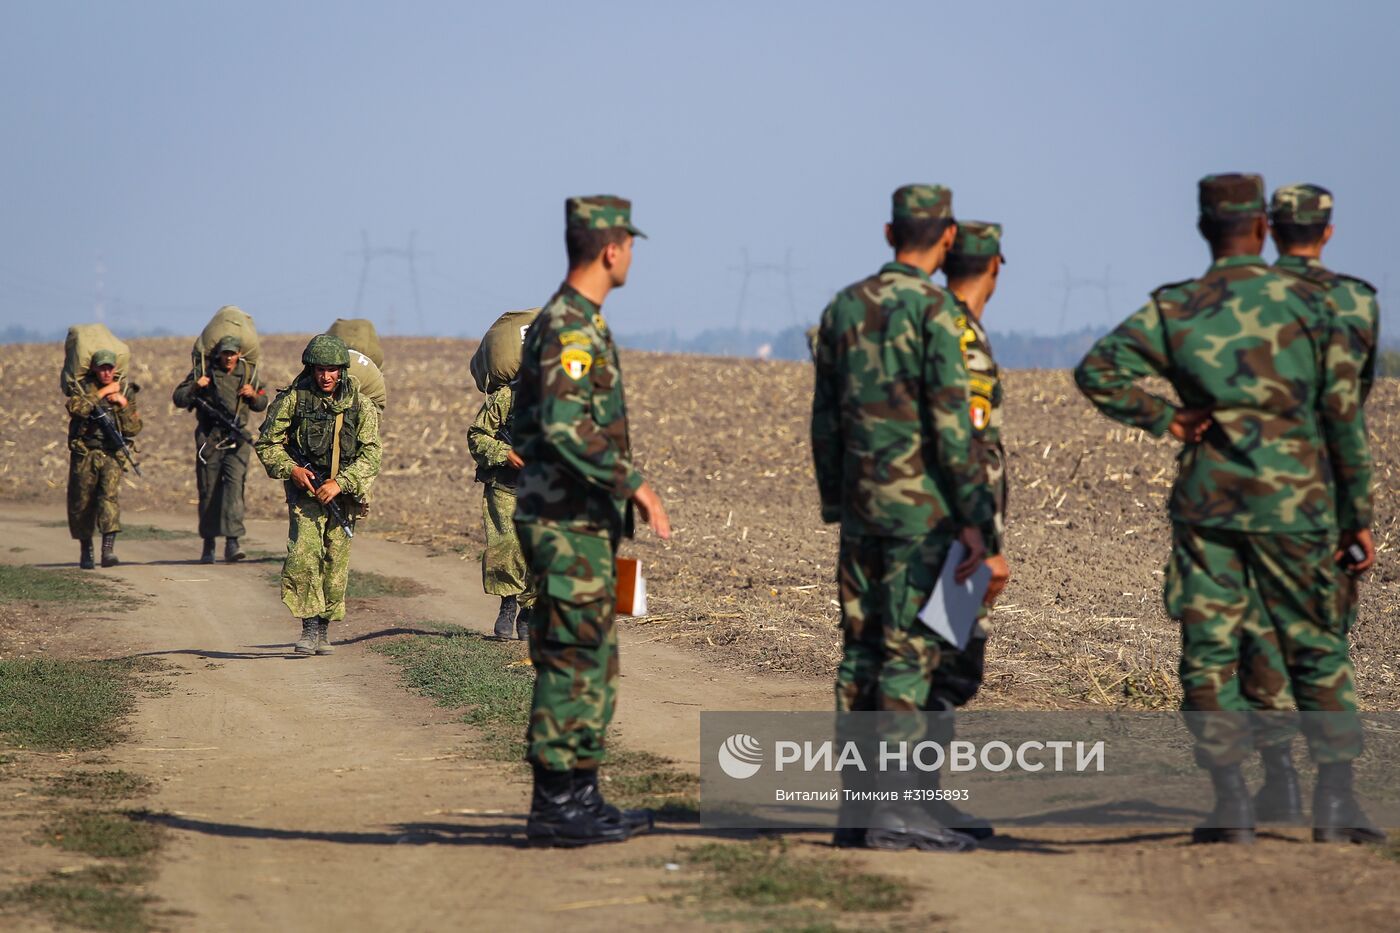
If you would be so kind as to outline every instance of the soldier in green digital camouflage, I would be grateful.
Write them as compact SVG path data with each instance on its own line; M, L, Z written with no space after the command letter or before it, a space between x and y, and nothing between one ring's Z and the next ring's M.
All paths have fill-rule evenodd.
M123 473L128 464L128 456L115 436L104 428L101 419L106 418L122 438L132 438L140 432L143 423L134 401L140 386L122 384L115 374L116 354L109 350L97 350L92 356L88 371L77 384L77 392L66 399L66 409L70 417L68 433L70 464L67 491L67 511L71 536L80 542L80 568L95 569L92 535L96 530L102 533L101 562L103 567L115 566L121 562L114 552L116 536L120 531L119 489Z
M483 588L486 593L500 598L500 609L493 629L496 637L509 638L513 633L520 640L528 638L530 613L535 601L535 591L514 524L517 481L524 462L513 448L510 430L514 388L508 383L489 394L468 432L468 446L477 464L476 479L485 485L483 508L485 547L482 560Z
M1360 382L1347 327L1334 320L1320 292L1288 273L1271 268L1260 257L1266 234L1263 181L1256 175L1217 175L1200 181L1200 231L1210 245L1213 263L1202 277L1164 286L1138 311L1092 348L1074 374L1079 387L1106 415L1158 435L1169 432L1184 444L1170 501L1173 544L1164 590L1167 612L1181 624L1183 709L1196 739L1196 760L1210 771L1215 793L1214 812L1193 837L1202 842L1252 842L1256 818L1240 764L1251 748L1250 705L1242 693L1241 642L1251 613L1266 618L1280 645L1299 710L1331 712L1305 720L1304 731L1319 773L1314 802L1315 840L1377 838L1352 791L1352 762L1362 750L1352 667L1337 610L1342 576L1333 554L1370 526L1370 458L1360 412ZM1136 385L1149 375L1167 378L1182 402L1179 406Z
M1324 292L1332 322L1346 332L1345 349L1360 380L1360 403L1363 407L1374 382L1379 334L1379 311L1375 288L1361 279L1335 272L1322 265L1321 255L1332 234L1333 197L1327 189L1311 184L1291 184L1275 190L1268 211L1272 237L1280 255L1274 267L1295 275ZM1285 713L1295 707L1282 648L1273 629L1253 617L1244 629L1242 688L1252 707L1263 712L1256 738L1267 779L1254 800L1259 820L1296 823L1302 819L1301 790L1290 752L1297 721ZM1356 618L1357 579L1374 564L1374 546L1369 529L1355 529L1361 555L1341 578L1341 631L1348 634ZM1349 509L1340 502L1339 528L1347 529ZM1364 423L1364 409L1356 417Z
M266 411L269 402L263 382L257 377L254 367L241 357L241 345L237 336L225 336L213 347L204 366L192 370L171 394L174 406L196 411L195 443L199 533L203 541L201 563L214 563L216 538L225 538L225 560L231 562L245 558L238 539L244 536L244 489L252 447L238 434L221 423L201 402L246 429L249 413Z
M842 612L843 652L835 684L837 712L874 711L891 714L880 728L883 737L916 742L923 736L921 711L945 645L917 618L956 539L968 550L957 571L963 581L983 562L993 520L993 500L973 451L967 375L962 356L960 315L953 299L931 281L956 236L951 190L937 185L908 185L895 191L886 237L895 257L874 275L842 290L823 311L818 338L811 439L823 521L841 525L837 581ZM975 846L973 838L949 828L920 806L902 799L918 772L883 772L877 781L897 799L877 806L866 828L840 826L834 844L962 852ZM937 775L927 775L918 787L926 788Z
M527 331L515 392L514 439L524 463L517 488L516 529L540 593L530 619L530 650L536 676L526 743L535 782L526 834L532 844L570 846L619 841L652 826L651 811L620 811L604 801L598 786L598 769L605 759L605 734L615 708L618 654L615 620L615 557L620 538L632 536L634 510L665 540L671 528L661 501L633 464L622 375L613 338L600 309L609 292L625 283L631 262L634 237L643 235L631 222L630 202L610 195L567 199L565 240L569 267L566 279Z
M324 333L311 339L302 355L304 369L291 386L279 393L268 409L255 449L270 478L283 480L289 512L289 539L281 579L283 602L302 623L301 637L294 646L297 654L329 655L334 651L329 635L329 623L344 620L351 538L335 514L336 510L352 530L381 466L378 407L359 393L357 380L345 372L350 358L342 340Z

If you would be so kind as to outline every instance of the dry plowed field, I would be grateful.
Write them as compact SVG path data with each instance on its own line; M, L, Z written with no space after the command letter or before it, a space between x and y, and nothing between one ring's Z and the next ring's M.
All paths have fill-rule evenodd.
M650 618L623 624L646 627L646 637L686 644L734 666L829 677L839 650L834 586L835 528L820 524L806 436L812 373L807 365L624 352L638 463L662 494L672 514L676 537L665 545L645 532L625 548L644 562L652 610ZM1156 707L1175 703L1176 631L1162 613L1160 594L1168 531L1162 504L1173 474L1174 444L1116 426L1093 412L1063 371L1020 371L1007 376L1006 434L1013 482L1009 542L1014 578L996 613L982 705L1051 707L1099 704ZM367 530L476 558L481 545L480 497L464 438L482 399L467 376L469 341L401 338L386 340L389 404L384 423L385 459ZM65 417L56 384L63 348L57 344L0 346L0 499L48 502L61 521L66 470ZM1365 587L1354 649L1363 704L1371 709L1400 709L1400 638L1386 624L1398 606L1396 469L1400 466L1400 382L1384 379L1369 402L1381 560ZM171 338L132 343L146 428L138 442L145 480L129 476L122 497L128 520L139 521L139 511L187 508L194 529L193 416L170 406L170 392L188 368L188 340ZM306 338L280 335L265 339L262 371L271 386L286 385ZM280 486L256 474L248 483L250 517L281 517Z

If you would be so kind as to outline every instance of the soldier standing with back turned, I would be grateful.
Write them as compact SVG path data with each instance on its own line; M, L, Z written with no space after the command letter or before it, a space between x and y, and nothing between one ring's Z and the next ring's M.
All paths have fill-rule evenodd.
M1192 837L1199 842L1250 843L1255 837L1255 813L1240 765L1253 743L1240 674L1242 638L1249 616L1262 613L1279 642L1299 709L1334 714L1307 718L1303 728L1319 772L1314 801L1314 839L1368 839L1374 831L1352 792L1352 764L1362 747L1351 662L1337 616L1341 572L1334 559L1339 537L1337 503L1348 503L1354 514L1343 517L1342 544L1357 540L1370 523L1368 447L1360 414L1360 384L1348 352L1349 332L1333 319L1321 294L1259 258L1266 236L1263 181L1258 175L1209 175L1199 183L1200 231L1210 246L1213 261L1203 277L1159 287L1147 304L1094 346L1074 373L1082 392L1109 417L1159 435L1169 432L1184 445L1170 502L1173 546L1163 594L1168 615L1181 624L1183 711L1196 740L1196 762L1209 771L1215 795L1214 811ZM1149 375L1170 379L1182 405L1150 393L1136 383Z
M567 277L527 331L516 388L514 434L524 465L520 476L515 521L523 551L540 591L530 622L530 652L536 675L526 742L534 785L526 833L531 844L569 846L621 841L652 826L651 811L620 811L604 801L598 786L598 769L605 757L605 734L615 708L619 658L615 625L615 559L620 538L632 536L634 508L662 539L670 537L670 523L661 501L633 464L622 376L613 337L600 309L611 290L626 284L635 236L643 235L631 222L630 201L607 195L566 200Z
M141 431L142 422L134 401L140 386L123 386L116 374L116 354L109 350L97 350L92 356L88 371L78 383L76 392L66 400L66 408L70 418L68 433L70 464L67 492L68 519L71 537L80 541L80 568L94 570L93 537L95 529L102 532L101 562L103 567L112 567L120 563L115 553L115 539L120 530L119 490L127 456L118 441L103 429L99 418L110 418L122 438L132 438Z
M225 335L212 349L202 369L193 369L173 391L172 400L177 407L196 411L196 476L199 499L198 524L203 544L201 563L214 563L216 538L225 537L225 561L240 561L245 555L238 541L244 534L244 489L252 448L244 438L221 423L210 410L219 413L245 429L250 412L262 412L269 406L265 388L248 362L242 359L239 338Z
M933 185L908 185L895 190L886 238L896 255L878 273L841 291L823 312L818 339L811 439L823 521L841 523L838 575L844 645L835 686L837 712L881 711L880 739L916 743L924 738L922 710L945 644L916 617L931 594L954 542L960 539L967 552L956 573L965 581L984 560L993 517L993 499L973 456L967 376L960 343L963 332L954 300L931 281L957 234L950 189ZM835 845L959 852L976 847L973 838L948 827L912 799L938 776L889 770L881 773L876 784L896 802L877 804L865 831L851 825L837 828Z

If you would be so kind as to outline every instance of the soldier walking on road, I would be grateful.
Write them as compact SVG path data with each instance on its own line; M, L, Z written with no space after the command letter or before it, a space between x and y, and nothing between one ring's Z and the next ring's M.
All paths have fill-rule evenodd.
M895 255L878 273L841 291L823 312L818 338L811 438L823 520L841 525L838 571L844 646L836 681L837 712L872 711L917 715L928 700L931 678L947 645L917 619L956 539L967 548L957 576L965 581L983 561L993 519L993 500L973 452L967 376L960 343L963 331L955 301L931 281L957 234L950 191L942 186L910 185L896 190L886 237ZM960 851L976 846L971 837L951 829L911 800L936 774L913 786L920 772L884 772L879 779L897 802L877 805L864 833L853 827L838 828L835 844L897 849ZM923 738L922 716L902 715L896 740L916 742Z
M80 542L80 568L95 569L92 537L97 530L102 533L101 561L103 568L120 564L114 550L116 537L120 530L119 492L121 479L130 457L119 438L132 438L140 432L143 423L134 401L140 386L121 384L116 375L116 354L108 350L99 350L92 354L89 370L77 384L77 391L66 400L66 408L70 417L68 435L70 459L67 493L68 522L71 536ZM110 429L104 430L102 418L110 419L106 424L115 426L116 436Z
M1327 189L1311 184L1293 184L1277 189L1271 200L1269 214L1272 237L1280 255L1274 267L1298 277L1324 293L1333 327L1341 327L1347 338L1336 347L1360 379L1360 403L1363 407L1373 385L1379 336L1379 311L1375 288L1361 279L1335 272L1322 265L1321 255L1332 234L1333 197ZM1287 713L1296 707L1278 634L1261 617L1251 617L1243 632L1242 688L1253 709L1263 711L1256 739L1266 779L1255 799L1256 815L1261 822L1298 823L1302 818L1301 789L1290 751L1297 721ZM1368 530L1357 531L1361 554L1341 577L1340 632L1347 635L1355 621L1358 578L1374 564L1374 546ZM1355 528L1356 510L1352 503L1338 501L1338 528ZM1364 423L1364 410L1358 410L1357 419Z
M294 648L298 654L328 655L334 651L329 635L329 624L345 618L345 595L349 578L350 534L381 466L378 407L360 395L356 378L346 375L350 355L341 339L325 334L313 337L302 354L303 372L272 402L254 448L270 477L284 481L290 521L289 539L281 579L283 602L302 623L302 633Z
M1370 461L1361 413L1360 377L1350 350L1351 330L1331 314L1321 292L1259 258L1266 236L1263 181L1258 175L1217 175L1200 181L1200 231L1211 247L1212 264L1202 277L1160 287L1148 303L1092 348L1074 374L1081 389L1107 416L1158 435L1169 432L1184 444L1170 502L1173 544L1164 591L1166 610L1182 629L1181 679L1187 723L1196 737L1196 761L1210 772L1215 794L1214 812L1193 836L1198 842L1253 842L1256 817L1240 765L1252 745L1241 674L1242 637L1250 614L1261 614L1278 640L1299 710L1334 713L1305 719L1304 730L1319 773L1314 802L1315 840L1378 838L1352 792L1352 763L1362 749L1351 660L1337 613L1342 573L1334 559L1339 545L1362 544L1370 554ZM1179 406L1136 385L1148 375L1169 379L1181 401Z
M244 536L244 488L252 447L241 435L223 424L217 414L245 429L250 412L263 412L269 405L264 386L251 365L241 358L241 344L236 336L225 336L214 346L204 367L193 369L175 389L171 400L178 407L196 411L196 476L199 499L198 525L203 544L201 563L214 563L217 537L225 538L225 561L232 562L245 558L238 540Z
M670 522L659 498L633 464L622 375L613 338L601 310L608 293L626 283L635 236L643 235L631 222L630 201L612 196L569 198L566 205L567 278L526 333L515 401L514 435L523 463L514 518L526 559L540 591L530 624L530 650L536 676L526 743L535 781L526 835L533 844L570 846L619 841L652 826L651 811L621 811L604 801L598 786L598 769L605 757L605 734L614 711L619 670L615 616L615 559L620 538L632 536L634 508L663 540L670 537Z
M484 592L500 597L500 606L493 633L500 638L510 638L513 632L521 640L528 638L530 612L536 599L534 582L525 561L513 520L516 506L516 485L524 462L512 446L511 423L514 393L512 383L499 387L488 396L468 432L468 446L478 465L476 479L485 485L483 508L485 547L482 562Z

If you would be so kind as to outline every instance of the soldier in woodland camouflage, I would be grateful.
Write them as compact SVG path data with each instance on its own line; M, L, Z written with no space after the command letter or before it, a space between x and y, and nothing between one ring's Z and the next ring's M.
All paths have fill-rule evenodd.
M333 503L353 526L381 465L378 406L360 395L356 378L346 373L350 355L340 338L323 334L312 338L302 355L303 371L271 404L254 448L270 477L284 481L290 524L287 554L281 576L282 601L302 623L302 633L294 648L297 654L333 654L328 625L344 619L351 539L332 513Z
M245 555L238 541L244 534L244 491L247 469L251 456L251 446L195 403L198 398L218 409L238 424L246 426L249 414L266 410L269 400L254 367L241 357L241 345L237 337L225 336L212 348L205 366L193 369L173 392L172 401L178 407L196 411L196 475L199 498L199 533L203 541L201 563L213 563L217 537L225 537L225 561L240 561Z
M818 338L811 439L823 521L841 523L838 575L844 646L836 680L836 710L887 712L881 734L899 740L918 741L923 735L921 711L944 645L918 618L954 541L960 538L969 552L957 571L964 580L982 563L993 520L993 499L973 454L967 373L962 360L960 317L953 299L930 281L956 235L951 192L942 186L910 185L896 190L886 237L896 256L874 275L842 290L823 311ZM950 829L914 804L895 802L877 807L864 834L851 826L838 829L835 844L959 851L974 847L971 837ZM880 778L899 799L908 788L892 785L916 779L913 773L884 772Z
M1250 749L1249 705L1240 688L1241 643L1250 614L1261 613L1278 638L1299 709L1337 714L1309 718L1304 730L1320 772L1314 800L1315 839L1372 839L1373 829L1352 794L1352 762L1361 750L1352 667L1337 610L1342 575L1334 560L1340 526L1341 542L1355 541L1371 521L1369 451L1360 415L1360 376L1350 349L1350 330L1333 319L1321 294L1291 275L1272 269L1259 257L1265 235L1263 182L1257 175L1219 175L1200 182L1200 230L1211 246L1213 263L1202 277L1158 288L1148 303L1092 348L1074 374L1081 389L1107 416L1158 435L1168 432L1185 444L1170 501L1174 540L1163 593L1168 614L1182 625L1181 679L1188 724L1196 735L1198 761L1211 772L1217 802L1210 818L1195 834L1197 841L1251 842L1256 818L1239 763ZM1170 379L1181 401L1180 407L1136 385L1139 379L1155 375Z
M93 415L100 411L111 417L123 437L130 438L140 433L142 422L134 400L140 387L123 385L115 373L116 355L111 350L99 350L93 354L89 370L78 383L76 393L66 399L66 409L70 417L68 435L70 462L67 492L68 519L71 536L80 542L80 568L95 569L92 537L95 531L102 532L101 566L110 567L121 563L114 552L116 535L121 531L118 497L122 475L128 464L120 445L105 432Z
M566 208L567 278L527 331L516 388L513 440L524 462L517 488L516 529L540 593L530 621L530 650L536 677L526 743L535 781L526 835L533 844L575 846L623 840L652 826L651 811L621 811L605 802L598 787L598 769L605 759L606 731L615 707L618 655L615 625L615 557L620 538L632 536L634 508L663 539L670 536L669 520L659 498L633 465L622 376L615 344L601 309L607 294L627 281L634 237L643 235L631 222L630 202L610 195L567 199Z
M513 386L508 384L498 388L488 396L468 432L468 446L478 465L476 479L485 485L483 512L485 547L482 560L483 588L488 595L498 596L501 601L493 632L497 637L527 639L529 629L529 613L535 601L535 591L514 524L517 482L523 461L514 449L510 429L513 401Z
M1311 184L1292 184L1277 189L1271 199L1269 217L1272 236L1280 255L1274 267L1294 275L1324 292L1332 325L1346 332L1345 342L1336 348L1350 357L1348 366L1360 376L1360 405L1364 405L1374 381L1379 333L1379 311L1375 288L1361 279L1335 272L1322 265L1321 254L1332 235L1333 196L1327 189ZM1285 714L1295 707L1282 645L1272 627L1253 616L1244 629L1242 688L1252 707L1264 712L1256 738L1267 778L1255 801L1259 819L1296 823L1302 817L1301 792L1290 752L1297 721ZM1374 564L1374 546L1368 529L1354 529L1365 556L1341 577L1341 631L1348 634L1355 620L1358 577ZM1352 509L1339 502L1339 528L1348 529ZM1357 420L1364 425L1364 410L1357 411Z

